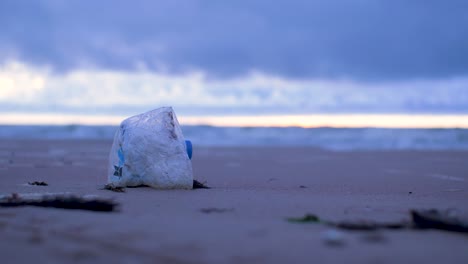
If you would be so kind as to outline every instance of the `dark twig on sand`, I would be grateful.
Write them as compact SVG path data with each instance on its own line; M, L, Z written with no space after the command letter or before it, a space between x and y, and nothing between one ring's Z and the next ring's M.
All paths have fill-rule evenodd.
M359 231L374 231L382 229L398 229L409 228L410 224L402 221L400 222L386 222L380 223L382 222L368 221L344 221L340 222L327 222L327 224L333 227L339 228L341 229Z
M196 180L193 180L193 189L210 189L210 187L209 187L204 183L202 183Z
M213 208L204 208L200 209L200 212L208 214L213 213L222 213L231 212L235 210L232 208L217 208L211 207Z
M45 182L41 181L42 182L35 181L33 182L28 182L29 185L43 186L47 186L49 185Z
M31 206L46 207L66 209L76 209L93 211L110 212L116 210L117 204L111 200L97 199L86 199L81 197L73 196L69 196L59 195L55 196L44 195L43 197L36 199L32 199L22 198L17 194L12 194L11 196L4 198L0 201L0 207L12 207Z

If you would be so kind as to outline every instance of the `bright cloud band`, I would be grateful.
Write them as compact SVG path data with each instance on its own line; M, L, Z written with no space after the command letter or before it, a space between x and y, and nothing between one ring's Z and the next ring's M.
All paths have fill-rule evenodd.
M289 79L267 75L253 71L242 78L214 80L206 77L204 73L196 71L186 75L173 75L153 72L143 69L136 71L114 71L94 69L76 70L64 73L56 73L47 68L35 67L16 61L0 66L0 112L2 112L2 123L15 121L11 118L33 113L56 118L62 114L67 122L74 122L65 116L81 116L88 120L102 116L127 116L165 105L174 106L187 123L263 125L281 125L318 126L327 125L327 120L337 120L328 125L359 126L373 125L388 126L391 122L421 127L430 126L446 126L465 127L466 114L468 113L468 77L462 77L449 79L375 83L353 81L344 79L334 80L305 80ZM381 124L380 118L370 114L385 113L387 125ZM35 116L31 116L29 122L34 122ZM256 116L264 116L260 120ZM47 123L45 119L39 123ZM434 113L439 115L430 117ZM282 121L277 120L281 116Z

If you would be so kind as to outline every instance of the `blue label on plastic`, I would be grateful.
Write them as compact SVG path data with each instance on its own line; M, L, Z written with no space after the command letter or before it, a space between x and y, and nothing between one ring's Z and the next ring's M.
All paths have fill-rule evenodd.
M125 159L122 148L119 148L117 154L118 154L119 162L119 167L122 167L124 165L125 161Z
M185 140L186 146L187 154L190 160L191 158L192 160L192 156L193 150L192 144L190 140Z

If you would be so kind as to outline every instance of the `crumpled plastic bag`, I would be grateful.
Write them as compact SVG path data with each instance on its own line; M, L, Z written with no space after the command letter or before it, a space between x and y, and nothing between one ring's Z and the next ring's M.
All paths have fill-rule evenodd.
M187 154L186 145L180 126L172 107L163 107L142 114L131 117L123 121L115 135L109 158L108 173L108 183L120 187L147 185L148 186L159 189L192 189L193 185L193 175L191 162Z

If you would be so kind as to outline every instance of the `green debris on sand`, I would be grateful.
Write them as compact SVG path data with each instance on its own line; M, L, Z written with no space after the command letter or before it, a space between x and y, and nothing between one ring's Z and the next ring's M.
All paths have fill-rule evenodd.
M302 217L292 218L287 218L288 223L289 222L296 223L319 223L321 222L319 217L313 214L307 214Z

